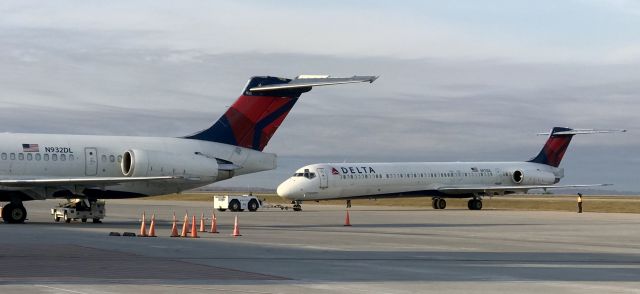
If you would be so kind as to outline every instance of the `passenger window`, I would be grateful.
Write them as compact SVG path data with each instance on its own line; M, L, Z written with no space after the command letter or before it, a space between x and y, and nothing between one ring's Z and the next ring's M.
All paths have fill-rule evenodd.
M30 153L28 153L27 156L27 160L30 161L33 159L33 155Z
M49 154L44 154L44 161L48 161L49 159Z
M65 154L61 154L60 156L60 160L62 161L66 161L66 155Z
M74 159L74 155L72 154L70 154L68 158L69 158L70 161L73 161Z
M111 155L109 156L110 162L115 162L115 156L114 155ZM120 159L119 160L120 162Z
M18 155L18 159L20 160L24 160L24 154L23 153L19 153Z
M58 155L56 154L52 154L52 161L57 161L58 157Z
M40 161L41 159L41 154L40 153L36 153L35 157L36 161Z
M11 153L10 155L10 159L13 160L17 159L16 158L16 157L15 153Z
M1 159L4 160L8 159L7 158L7 153L2 153L1 155Z
M103 154L101 157L101 161L104 162L108 161L107 160L107 156Z
M122 160L122 155L119 155L117 158L117 161L119 164Z

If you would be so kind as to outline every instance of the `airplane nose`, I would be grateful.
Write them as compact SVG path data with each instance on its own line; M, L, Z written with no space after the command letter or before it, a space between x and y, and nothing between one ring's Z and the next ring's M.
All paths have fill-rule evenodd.
M277 191L276 191L278 196L284 198L289 199L293 197L293 190L291 186L288 182L289 181L285 181L277 187Z

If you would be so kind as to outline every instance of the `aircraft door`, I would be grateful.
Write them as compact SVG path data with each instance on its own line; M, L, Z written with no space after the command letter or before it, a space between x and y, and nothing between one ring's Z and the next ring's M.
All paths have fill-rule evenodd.
M93 176L97 175L98 166L98 162L97 149L92 147L90 148L85 148L85 174L88 176Z
M324 168L318 168L317 170L320 181L320 183L319 188L323 189L328 188L328 177Z

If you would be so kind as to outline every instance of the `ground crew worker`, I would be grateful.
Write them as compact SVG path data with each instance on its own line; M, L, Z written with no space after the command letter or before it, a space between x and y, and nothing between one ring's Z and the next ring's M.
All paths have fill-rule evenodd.
M582 205L583 200L582 198L582 194L580 193L578 193L577 202L578 213L582 213L583 210Z

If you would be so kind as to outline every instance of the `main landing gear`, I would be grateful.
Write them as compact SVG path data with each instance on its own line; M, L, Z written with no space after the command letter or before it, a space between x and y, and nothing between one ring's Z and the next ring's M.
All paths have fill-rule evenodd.
M351 208L351 200L346 200L346 207L347 209Z
M436 197L435 196L432 200L432 205L433 209L445 209L446 207L446 200L442 198Z
M22 202L11 202L2 208L2 219L7 223L22 223L26 220L27 214L27 209L23 206Z
M468 209L471 210L481 210L483 205L482 202L483 201L479 198L473 198L468 201Z

